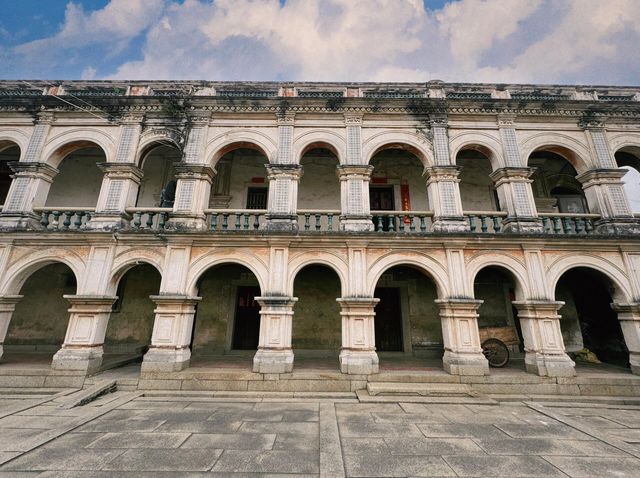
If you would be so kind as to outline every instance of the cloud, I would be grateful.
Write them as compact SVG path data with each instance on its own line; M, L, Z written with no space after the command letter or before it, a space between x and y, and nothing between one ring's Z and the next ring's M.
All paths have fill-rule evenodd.
M323 81L424 81L435 78L450 81L520 82L545 83L635 83L640 72L640 22L640 0L456 0L437 10L427 10L421 0L201 0L113 0L102 9L87 13L76 3L68 3L64 23L57 35L0 51L0 60L10 60L18 77L31 65L41 65L41 72L53 71L62 60L75 77L92 72L100 77L134 79L286 80Z

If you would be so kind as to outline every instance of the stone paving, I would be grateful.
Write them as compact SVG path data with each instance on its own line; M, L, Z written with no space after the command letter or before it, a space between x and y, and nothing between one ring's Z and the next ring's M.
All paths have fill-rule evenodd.
M64 397L46 400L9 396L0 400L0 477L108 477L112 476L161 477L167 476L294 477L320 476L333 477L573 477L640 477L640 405L577 399L586 403L568 405L566 400L554 403L510 402L479 404L471 400L435 400L410 398L387 401L360 402L355 399L287 399L270 397L244 396L224 399L200 394L169 393L165 396L143 396L141 392L116 392L101 397L85 406L68 409L61 407Z

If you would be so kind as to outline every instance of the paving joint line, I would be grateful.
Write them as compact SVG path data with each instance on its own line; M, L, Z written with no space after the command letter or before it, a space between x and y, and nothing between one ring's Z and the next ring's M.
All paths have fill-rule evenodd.
M321 478L343 478L346 476L341 444L335 407L335 403L331 402L319 402L319 460L320 464L319 469Z
M49 397L39 400L35 403L30 405L16 407L15 409L5 412L0 412L0 419L12 415L25 411L55 400L62 397L67 396L71 394L81 390L72 388L63 390Z

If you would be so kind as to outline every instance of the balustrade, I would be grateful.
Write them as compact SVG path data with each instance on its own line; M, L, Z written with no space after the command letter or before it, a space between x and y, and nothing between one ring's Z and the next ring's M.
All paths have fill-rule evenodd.
M254 231L259 230L266 221L266 210L250 209L206 209L205 212L210 231Z
M596 214L578 214L556 213L539 213L542 220L543 228L544 233L558 235L589 235L595 233L594 221L601 217Z
M468 221L469 225L469 231L473 233L500 233L502 230L502 219L508 215L507 212L501 211L465 211L464 214Z
M172 208L127 208L125 212L131 214L132 218L130 222L130 228L133 230L164 230L166 224L168 220Z
M79 230L90 220L95 208L71 208L42 207L38 208L34 208L34 212L39 213L41 217L40 223L45 229L56 230Z
M373 217L374 231L380 233L386 232L397 233L427 233L431 229L432 219L434 214L433 211L370 211Z
M299 231L312 232L326 232L339 231L339 217L341 213L339 210L327 210L301 209L298 212L298 225Z

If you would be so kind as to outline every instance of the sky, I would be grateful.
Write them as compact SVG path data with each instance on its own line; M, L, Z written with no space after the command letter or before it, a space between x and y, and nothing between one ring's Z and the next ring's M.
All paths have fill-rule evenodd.
M308 81L397 81L420 82L436 79L453 82L528 83L638 85L640 74L640 0L70 0L0 0L0 79L170 79Z

